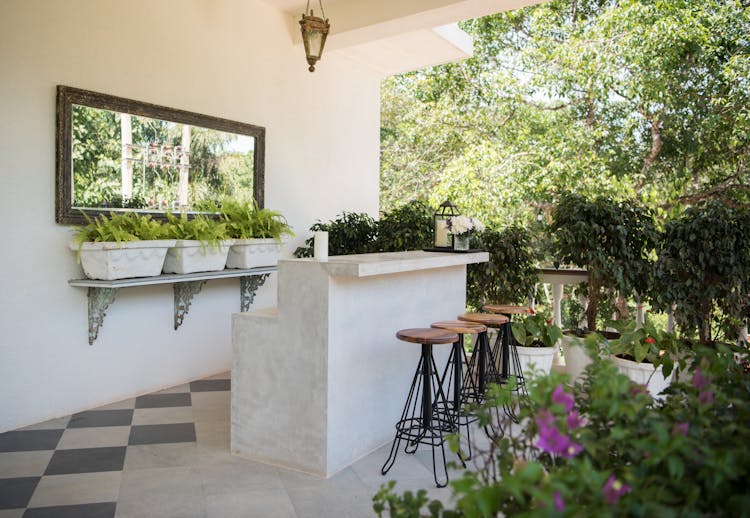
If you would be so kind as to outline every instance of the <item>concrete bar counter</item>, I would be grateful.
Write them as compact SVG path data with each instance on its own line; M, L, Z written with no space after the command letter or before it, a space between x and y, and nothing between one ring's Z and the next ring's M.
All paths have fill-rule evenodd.
M453 319L465 310L466 264L488 261L488 253L441 253L416 251L410 252L333 256L326 261L291 259L278 262L278 308L233 315L231 450L241 457L328 477L392 440L421 351L419 346L398 341L394 334L401 328L428 327L433 321ZM450 348L436 346L439 367L446 361Z

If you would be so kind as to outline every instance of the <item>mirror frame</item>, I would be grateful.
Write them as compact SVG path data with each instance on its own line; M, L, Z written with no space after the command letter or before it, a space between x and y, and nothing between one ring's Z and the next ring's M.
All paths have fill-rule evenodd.
M56 189L55 222L61 224L86 224L82 211L92 218L100 214L107 214L113 211L137 211L143 214L149 214L158 219L165 219L165 212L133 209L120 209L74 208L72 204L73 188L72 163L72 114L73 104L130 114L254 137L255 138L253 191L255 200L260 208L264 208L265 127L258 126L124 98L66 86L57 85L56 120Z

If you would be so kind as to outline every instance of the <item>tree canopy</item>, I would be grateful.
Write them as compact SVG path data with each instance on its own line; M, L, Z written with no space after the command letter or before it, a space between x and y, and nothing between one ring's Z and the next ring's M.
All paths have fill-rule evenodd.
M635 199L665 214L704 200L717 199L734 206L750 205L750 8L745 0L554 0L547 3L466 22L461 27L474 37L474 58L389 78L382 86L381 159L381 206L385 211L417 196L435 206L447 196L466 212L496 225L530 218L555 203L561 191Z

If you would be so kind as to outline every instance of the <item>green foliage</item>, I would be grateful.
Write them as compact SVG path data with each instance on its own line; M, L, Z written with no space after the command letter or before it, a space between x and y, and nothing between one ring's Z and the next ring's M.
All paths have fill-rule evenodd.
M76 235L74 241L80 245L85 242L119 242L162 239L166 237L166 228L161 222L153 220L150 215L143 215L133 212L126 212L116 213L112 212L109 216L102 214L92 219L83 212L83 216L88 223L84 226L75 227Z
M656 306L666 309L674 304L676 321L686 333L698 329L701 342L712 341L711 320L718 309L732 318L747 318L750 314L750 256L748 252L747 239L750 234L750 211L735 209L715 201L688 208L677 217L667 222L660 244L652 298Z
M640 363L650 363L657 367L661 364L665 378L670 375L674 367L674 359L682 359L682 352L688 346L673 334L656 327L650 319L646 319L642 327L638 328L634 320L625 320L609 322L609 326L615 329L620 333L620 337L610 341L610 353Z
M419 502L396 493L393 486L384 486L375 497L375 509L381 517L390 509L399 509L399 516L483 517L506 516L600 516L605 517L659 516L676 517L711 516L750 516L750 452L747 448L750 434L750 377L744 368L750 358L747 350L721 345L715 348L699 348L691 359L691 381L668 388L664 400L654 400L643 387L628 380L609 360L594 358L582 382L569 387L564 376L555 373L532 381L528 403L522 407L520 425L512 426L495 407L509 399L509 389L500 387L495 390L496 399L483 405L479 412L480 425L488 424L490 447L477 452L476 468L451 481L453 508L433 512L428 508L415 509ZM598 341L593 334L588 340Z
M222 241L229 238L225 223L200 215L196 215L189 219L185 214L181 214L179 217L171 213L166 213L167 220L166 231L168 237L173 239L188 240L196 240L201 242L204 247L207 245L212 249L221 249Z
M427 248L432 246L434 237L433 220L433 210L423 202L418 200L413 200L384 213L377 224L377 236L375 246L375 250L382 252L392 252Z
M518 226L510 226L502 230L487 229L476 238L477 247L490 253L490 262L467 265L467 304L475 308L479 308L488 303L520 303L525 304L538 281L534 263L534 254L532 250L528 231Z
M512 322L511 327L514 339L522 346L531 347L553 347L562 338L563 334L561 329L550 321L546 320L542 315L533 314L525 316L522 321L516 321Z
M550 229L554 236L554 249L562 262L588 268L588 294L589 304L587 310L588 329L595 330L602 288L614 289L622 296L638 295L649 288L651 281L651 259L657 238L657 233L651 212L634 202L614 200L608 197L598 197L590 200L580 195L565 192L552 212L553 222Z
M373 243L377 233L377 223L372 217L364 213L352 213L345 212L327 223L318 222L310 227L311 232L324 231L329 232L329 255L342 255L368 253L373 251ZM313 257L314 238L310 238L305 241L305 246L297 248L293 254L297 257Z
M259 209L255 201L239 200L228 198L222 200L220 211L222 219L226 222L228 236L232 238L272 238L280 241L283 235L293 236L294 234L283 215L279 212L268 209Z
M589 196L604 194L619 198L635 197L666 215L680 205L710 198L750 204L750 39L750 6L739 0L688 0L679 2L555 0L466 22L461 25L474 39L474 57L459 63L443 65L387 79L381 88L381 206L386 210L417 195L434 204L448 197L473 215L493 225L530 220L538 208L554 203L559 192L570 189Z

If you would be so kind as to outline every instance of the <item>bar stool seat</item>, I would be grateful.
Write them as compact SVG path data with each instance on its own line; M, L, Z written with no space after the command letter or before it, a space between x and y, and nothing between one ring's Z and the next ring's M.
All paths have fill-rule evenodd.
M468 322L482 324L488 327L497 328L509 322L509 318L504 315L489 313L465 313L458 316L458 320Z
M487 312L496 314L500 314L508 316L513 315L527 315L534 314L534 310L527 306L523 306L504 304L485 304L482 309Z
M449 406L432 352L433 345L454 344L459 341L458 333L436 328L411 328L398 331L395 336L400 340L421 345L421 354L401 417L395 425L396 432L390 453L381 470L381 474L385 475L394 464L402 440L406 442L404 452L408 454L415 453L419 444L430 445L432 450L433 472L435 482L438 487L445 487L448 482L448 476L444 444L446 435L454 433L459 429L454 414L445 411ZM437 448L442 454L442 476L438 479L435 454Z

